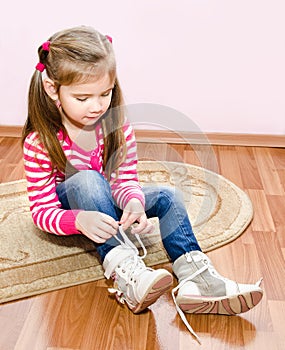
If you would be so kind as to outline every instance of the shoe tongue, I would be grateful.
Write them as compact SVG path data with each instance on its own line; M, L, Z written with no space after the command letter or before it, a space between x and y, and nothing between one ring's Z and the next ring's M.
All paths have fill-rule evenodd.
M190 252L192 253L188 253L186 257L187 261L190 262L201 262L199 261L203 260L203 256L197 252Z
M132 275L137 275L141 273L141 272L145 270L145 266L142 260L137 256L130 256L123 262L124 266L125 269L128 270L129 274Z
M202 257L199 255L194 255L193 258L194 263L195 262L199 262L202 261Z

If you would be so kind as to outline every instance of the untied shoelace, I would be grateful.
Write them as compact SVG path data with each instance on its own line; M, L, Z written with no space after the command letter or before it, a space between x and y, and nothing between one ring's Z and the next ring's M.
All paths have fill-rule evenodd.
M140 245L143 250L143 255L141 256L138 255L138 250L136 246L128 237L121 226L119 226L119 231L121 235L122 239L121 240L118 236L114 236L117 241L124 247L127 249L132 249L135 253L134 258L133 256L134 262L134 268L140 261L146 257L147 251L139 235L135 233L135 236ZM172 295L175 306L177 311L183 322L192 335L193 335L201 345L201 341L199 337L192 328L187 320L185 315L178 305L176 301L175 294L178 290L181 287L188 281L194 278L208 268L208 266L203 266L203 267L190 276L186 279L180 282L172 291ZM115 288L108 288L108 291L112 294L116 294L116 298L120 303L124 303L125 299L122 292Z
M205 265L202 267L194 273L185 279L181 281L180 282L176 287L172 289L172 297L177 311L183 322L192 335L193 335L200 344L202 344L201 340L190 325L184 313L179 306L176 301L175 294L185 283L193 279L200 274L205 271L208 267L209 266Z
M200 344L202 344L201 340L190 325L186 318L185 314L184 313L179 306L176 301L175 294L186 282L190 281L209 268L209 267L208 263L207 263L194 273L183 280L180 281L178 285L174 288L172 290L172 296L176 309L182 320L185 325L190 332L196 339ZM258 287L262 281L262 277L260 280L255 283ZM225 278L221 277L225 280L227 280Z

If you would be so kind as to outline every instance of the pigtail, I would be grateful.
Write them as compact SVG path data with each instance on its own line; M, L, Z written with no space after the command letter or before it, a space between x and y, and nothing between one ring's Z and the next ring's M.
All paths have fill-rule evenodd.
M118 80L117 78L116 80L112 95L112 99L110 107L106 115L102 121L102 125L104 137L104 145L103 162L103 166L106 177L110 180L112 172L115 172L118 177L118 170L119 166L123 163L126 157L127 151L125 136L123 131L123 127L125 119L123 105L123 99L122 94Z
M57 134L60 129L64 131L65 130L62 124L60 113L54 102L49 97L44 90L42 80L42 75L37 69L33 75L31 81L28 96L28 117L23 130L22 139L22 143L30 132L38 132L40 140L48 153L52 164L53 170L56 168L64 173L67 165L67 160L58 139Z

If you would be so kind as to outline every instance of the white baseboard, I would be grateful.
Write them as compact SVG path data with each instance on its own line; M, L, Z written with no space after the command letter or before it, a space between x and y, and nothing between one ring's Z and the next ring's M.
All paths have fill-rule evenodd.
M0 137L14 137L18 138L21 137L21 133L22 133L23 126L16 126L0 125Z
M140 142L152 142L165 143L186 144L184 143L193 144L203 144L236 146L280 147L285 147L285 135L244 134L230 133L197 133L173 131L155 130L143 130L139 129L135 131L137 140Z
M178 131L150 130L135 129L135 132L137 141L142 143L153 142L157 143L192 144L203 144L237 146L245 146L274 147L285 147L285 135L254 134L221 133L204 133L206 134ZM20 138L23 126L12 126L0 125L0 137L13 137Z

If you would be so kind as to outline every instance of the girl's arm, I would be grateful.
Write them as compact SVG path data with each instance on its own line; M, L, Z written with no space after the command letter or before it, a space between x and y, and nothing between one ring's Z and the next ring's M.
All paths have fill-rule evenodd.
M145 212L145 198L138 181L137 168L137 147L133 129L127 121L123 128L127 145L127 155L125 160L119 168L119 175L118 177L111 186L114 198L121 209L123 209L123 214L120 220L124 230L131 226L134 222L138 222L137 226L132 228L132 233L136 233L140 234L145 233L151 233L153 230L153 225L147 218Z
M140 185L138 181L137 168L137 147L133 128L132 127L129 122L126 122L123 129L125 136L127 147L127 153L125 161L120 165L119 169L118 176L115 180L111 181L111 187L113 196L117 204L121 209L125 208L130 199L134 198L138 199L141 203L144 208L145 204L145 198ZM112 174L112 179L114 179L116 175Z
M34 132L27 137L24 143L23 153L25 173L26 174L28 195L30 203L30 209L32 213L32 217L35 225L42 230L59 235L80 234L75 225L76 217L80 210L67 210L61 209L61 204L56 193L56 175L54 172L51 176L52 170L51 163L46 152L39 140L38 134Z

